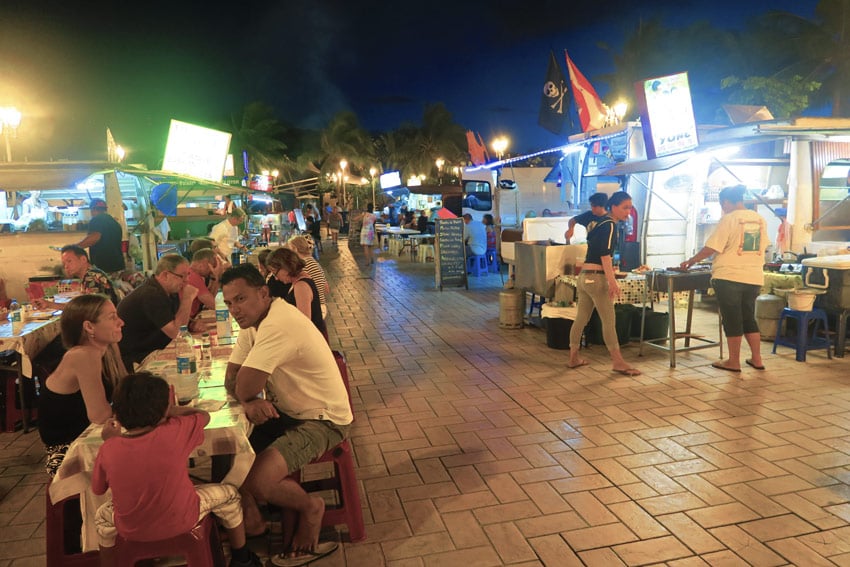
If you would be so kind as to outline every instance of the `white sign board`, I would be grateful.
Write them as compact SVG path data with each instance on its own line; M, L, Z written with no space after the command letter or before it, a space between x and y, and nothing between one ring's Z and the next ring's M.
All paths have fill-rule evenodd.
M231 139L231 134L175 120L171 120L170 128L163 161L163 170L192 176L221 183Z
M691 150L698 146L697 132L687 72L649 79L637 83L636 87L641 113L648 158L660 157Z

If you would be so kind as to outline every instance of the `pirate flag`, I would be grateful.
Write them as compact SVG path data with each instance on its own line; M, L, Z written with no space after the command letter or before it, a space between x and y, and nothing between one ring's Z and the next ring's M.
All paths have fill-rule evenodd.
M550 58L546 75L542 88L542 95L538 121L539 125L555 134L560 134L562 130L570 100L563 71L556 59L554 53L550 51Z

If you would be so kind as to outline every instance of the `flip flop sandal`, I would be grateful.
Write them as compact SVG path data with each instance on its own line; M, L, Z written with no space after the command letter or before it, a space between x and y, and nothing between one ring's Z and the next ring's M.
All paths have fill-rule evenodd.
M736 373L740 373L742 371L739 369L737 369L723 366L720 362L715 362L710 365L714 368L724 370L730 372Z
M340 545L336 542L320 542L317 546L315 551L309 550L305 550L299 551L300 555L292 557L286 557L286 553L275 555L270 560L272 565L279 567L300 567L311 563L329 555L337 550Z
M634 376L641 375L641 373L638 369L632 368L626 369L613 369L613 372L623 375L628 376Z
M757 370L765 370L765 366L763 365L757 365L753 363L751 359L746 359L745 361L747 365Z
M581 361L574 365L567 365L569 369L573 369L589 365L589 362L585 360L581 360Z

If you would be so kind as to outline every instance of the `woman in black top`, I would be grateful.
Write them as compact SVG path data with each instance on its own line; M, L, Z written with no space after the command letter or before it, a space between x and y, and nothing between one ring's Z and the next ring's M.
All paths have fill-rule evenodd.
M112 392L119 379L126 374L117 346L122 336L123 321L119 318L115 306L105 295L88 294L75 297L65 306L60 321L62 342L67 351L56 369L46 380L39 397L39 434L46 448L47 458L46 469L51 478L59 467L70 444L92 423L103 423L112 416L111 400Z
M285 284L290 284L290 288L283 299L296 307L309 318L328 341L328 335L324 319L322 315L320 298L315 283L304 270L305 261L299 257L297 253L287 248L281 248L272 252L266 260L266 264L271 274Z
M620 292L614 273L612 256L617 244L617 230L616 223L627 219L632 206L632 200L628 193L622 191L614 193L608 200L607 205L609 212L607 216L598 217L588 225L587 246L587 254L581 272L578 277L577 289L578 301L577 314L570 331L570 356L569 367L574 368L589 364L579 356L580 342L583 331L595 307L600 317L602 324L604 341L611 357L614 371L629 376L639 375L640 371L629 366L622 357L615 326L614 299L618 297Z

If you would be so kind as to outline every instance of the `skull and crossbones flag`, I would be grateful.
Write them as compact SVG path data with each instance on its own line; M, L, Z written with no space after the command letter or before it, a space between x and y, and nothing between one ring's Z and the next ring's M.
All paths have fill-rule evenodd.
M547 72L542 88L542 95L538 121L539 125L555 134L560 134L569 109L570 97L564 73L551 50Z

